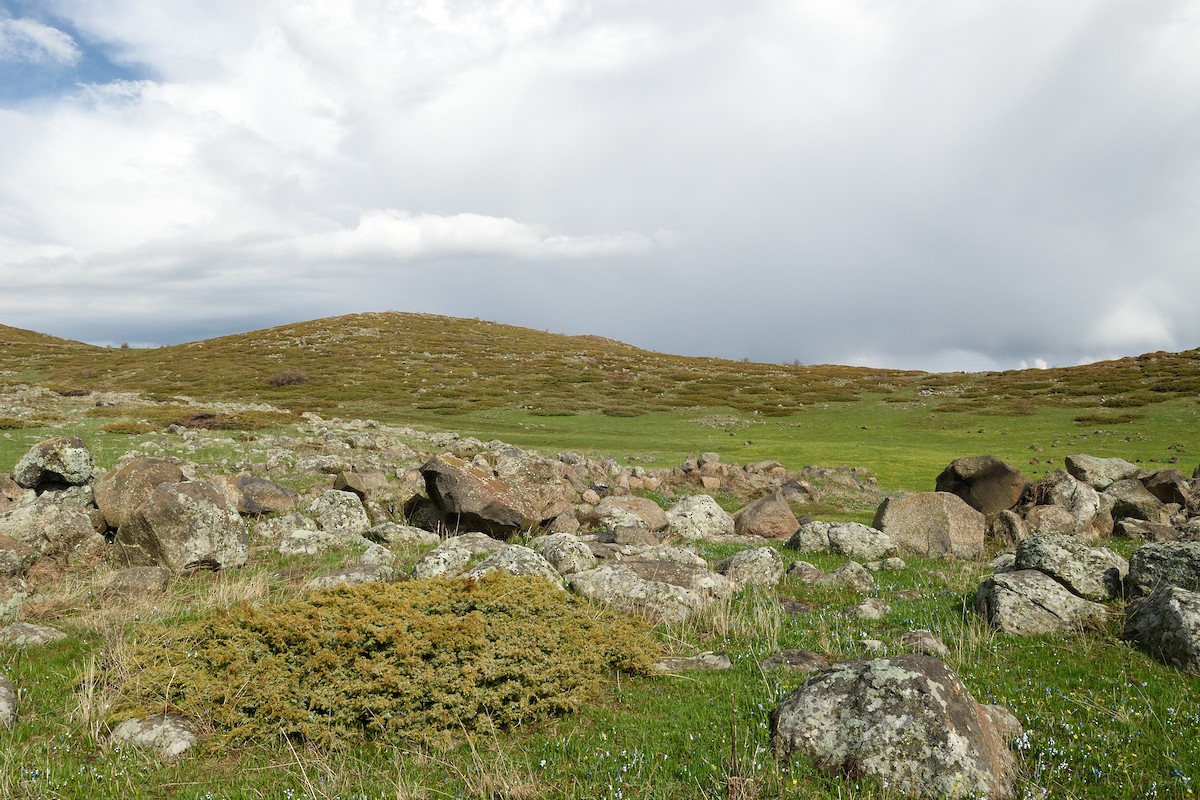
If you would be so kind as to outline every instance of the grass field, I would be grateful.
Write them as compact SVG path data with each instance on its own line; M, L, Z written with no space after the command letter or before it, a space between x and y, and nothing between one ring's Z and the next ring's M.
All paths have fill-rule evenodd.
M861 639L879 639L892 654L906 630L929 628L951 647L950 661L977 699L1009 706L1027 729L1017 746L1023 769L1018 795L1037 798L1189 797L1200 774L1198 678L1169 669L1120 640L1117 621L1100 631L1023 639L991 633L968 609L970 597L987 572L983 565L912 559L904 571L878 574L874 594L893 606L883 622L856 622L835 613L861 599L856 593L784 581L775 593L748 590L687 624L658 628L663 650L686 656L703 649L729 652L733 671L648 678L608 675L604 695L572 716L432 749L392 740L338 750L273 739L233 750L209 746L175 764L103 741L110 709L95 679L144 620L187 620L223 606L295 597L306 575L337 565L337 553L310 563L258 556L244 571L180 579L154 603L113 606L96 591L110 567L73 571L45 584L44 597L23 610L28 620L60 626L73 636L46 649L0 649L0 669L21 688L22 721L0 734L0 797L296 798L729 798L729 777L751 779L762 797L891 798L882 785L816 774L803 763L777 763L768 750L767 714L803 677L759 670L758 660L777 649L807 647L835 659L867 656ZM548 452L571 450L615 456L624 463L673 467L691 452L716 451L729 463L776 459L794 470L808 464L865 466L886 490L928 490L948 462L960 456L995 453L1033 478L1059 467L1070 453L1125 457L1151 469L1172 465L1190 475L1200 456L1198 353L1159 354L1065 370L949 375L679 358L585 337L564 337L476 321L405 315L359 315L157 350L103 349L0 327L0 386L9 392L0 411L0 470L7 470L31 443L52 434L81 433L104 467L145 441L167 441L161 429L198 406L234 417L231 429L208 434L224 442L192 458L235 460L244 430L293 431L302 409L498 439ZM116 391L138 392L160 405L95 407L97 398ZM776 595L809 601L817 610L796 617L781 611ZM14 386L45 385L62 394L34 402ZM785 551L832 570L845 558ZM228 402L269 403L283 413L226 409ZM713 545L704 555L715 560L730 551Z

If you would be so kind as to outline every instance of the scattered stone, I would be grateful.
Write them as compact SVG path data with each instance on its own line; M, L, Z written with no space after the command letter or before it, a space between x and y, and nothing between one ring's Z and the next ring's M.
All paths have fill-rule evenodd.
M811 613L818 608L813 604L798 600L794 598L780 597L778 601L781 609L784 613L795 616L803 616Z
M377 494L387 491L389 487L386 475L382 472L356 472L340 471L335 476L333 488L337 490L350 492L358 496L360 500L365 501Z
M715 567L715 571L726 576L738 590L748 585L764 586L774 586L783 578L785 567L782 557L776 549L771 547L759 547L741 551L730 557L719 562Z
M787 543L787 547L804 552L823 552L829 549L830 543L829 530L832 523L816 520L800 523L799 528L792 534Z
M562 576L595 568L596 559L591 549L577 537L568 533L556 533L536 538L531 543L532 550L542 555Z
M1131 594L1148 595L1160 585L1173 585L1189 591L1200 591L1200 542L1163 542L1147 544L1135 550L1129 561L1128 583Z
M801 752L819 769L833 774L864 774L887 782L891 791L922 798L956 798L986 795L994 800L1011 797L1017 765L1003 738L1012 733L1012 716L996 715L973 699L951 668L931 656L907 654L890 658L844 662L809 678L802 687L786 697L770 716L771 737L778 757L787 758Z
M1081 526L1078 520L1065 508L1055 505L1040 505L1029 508L1024 519L1027 536L1061 535L1074 536L1082 533L1084 539L1094 538L1094 532L1091 523Z
M827 531L830 549L837 553L850 558L865 560L878 560L895 553L896 545L891 536L869 526L851 522L831 523Z
M905 561L898 557L890 557L883 560L870 562L864 565L866 569L872 572L887 571L898 571L906 569L907 565Z
M965 559L976 559L984 552L985 532L985 517L956 495L943 492L913 494L902 498L888 498L879 506L872 526L890 535L902 552L925 557L948 556Z
M158 566L126 568L112 575L105 584L102 592L105 597L146 598L159 595L166 591L171 578L171 570Z
M361 535L371 528L371 521L359 497L351 492L330 489L322 492L309 506L309 512L313 515L320 530L340 535Z
M792 536L799 527L799 523L780 490L776 491L745 506L734 515L735 531L737 535L750 535L761 536L768 539L785 539Z
M240 514L251 516L258 516L272 514L285 514L296 510L299 505L299 494L293 490L279 485L267 479L248 475L215 479L212 483L227 496Z
M343 546L348 542L348 538L325 531L301 529L294 531L283 538L277 548L278 553L285 556L302 555L310 556Z
M886 645L882 640L871 638L863 638L858 641L859 646L864 650L870 653L879 653L886 651Z
M423 556L417 561L411 572L411 578L415 580L458 575L471 561L471 553L464 549L439 546Z
M1200 673L1200 593L1164 584L1155 589L1151 594L1131 603L1124 626L1124 636L1167 664L1192 673Z
M144 720L133 718L121 723L112 732L110 741L156 750L161 756L171 759L177 758L193 747L198 741L191 724L185 718L172 714L150 716Z
M1117 481L1138 477L1142 470L1136 465L1121 458L1098 458L1087 455L1066 456L1065 465L1068 473L1098 491L1103 491Z
M45 489L86 484L92 477L94 468L92 456L83 440L78 435L45 440L35 445L22 456L13 468L12 477L19 486L40 492Z
M678 672L690 670L715 671L724 671L733 669L733 663L725 653L704 652L692 657L666 657L655 663L655 669L661 672Z
M41 646L56 642L67 638L67 634L57 629L50 627L21 622L16 622L0 629L0 644L20 647Z
M1078 597L1048 575L1036 570L1020 570L995 575L984 581L978 589L975 604L976 611L992 626L1003 633L1025 636L1072 631L1102 625L1106 615L1104 606Z
M244 566L248 556L248 536L246 527L237 511L221 493L202 480L158 485L142 505L127 518L119 529L114 541L120 558L129 566L163 566L172 570L200 568L219 569Z
M735 535L735 524L733 518L709 495L699 494L683 498L674 504L666 513L669 533L673 536L687 540L702 540Z
M937 477L935 491L952 493L960 497L970 506L985 515L995 514L1013 508L1019 501L1028 481L1020 471L995 456L986 455L955 460Z
M851 588L859 592L866 593L872 591L875 585L874 579L870 572L862 565L854 561L849 561L817 581L818 584L833 585L843 585Z
M900 639L900 645L915 652L944 659L949 657L950 651L943 641L929 630L921 629L903 634Z
M793 562L787 571L786 576L791 579L797 580L804 583L816 583L820 581L825 577L825 573L814 565L808 562L798 560Z
M1028 505L1053 505L1064 509L1070 513L1074 520L1073 533L1084 534L1087 526L1092 526L1101 506L1100 497L1096 490L1065 472L1059 470L1045 476L1027 489L1026 496L1029 500Z
M574 592L592 601L624 611L645 615L652 620L669 623L681 622L709 601L699 593L670 583L647 580L623 564L604 564L594 569L576 573L566 577L567 586Z
M884 619L891 611L891 607L879 598L868 598L856 606L846 609L841 613L845 616L862 620L871 620L875 621Z
M380 544L402 547L413 547L436 546L441 540L435 533L416 527L390 522L385 522L370 528L362 534L365 539Z
M590 516L599 524L616 530L623 529L632 529L646 531L665 531L668 527L668 518L662 508L655 502L646 498L629 496L625 497L609 496L601 500L593 510ZM661 537L656 537L655 542L661 541Z
M1103 602L1123 596L1124 580L1129 568L1128 561L1108 548L1092 548L1072 537L1059 534L1030 536L1018 546L1013 567L1015 571L1033 569L1050 576L1076 595L1097 602Z
M787 669L793 671L807 673L827 669L830 665L829 658L807 649L798 650L785 650L766 658L759 662L760 669L764 671L775 669Z
M527 459L514 461L505 475L448 454L431 459L419 469L425 480L427 494L437 507L450 530L483 532L499 538L509 538L520 532L530 530L571 510L578 492L567 477L568 466L556 460Z
M1144 540L1150 542L1167 542L1180 540L1182 534L1180 530L1168 524L1154 523L1132 518L1124 518L1115 523L1113 535L1117 537Z
M392 566L381 564L364 564L360 563L329 574L317 577L309 581L306 585L306 590L313 591L328 589L342 586L392 582L396 577L396 572Z
M9 728L16 723L18 716L18 698L15 688L7 676L0 674L0 727Z

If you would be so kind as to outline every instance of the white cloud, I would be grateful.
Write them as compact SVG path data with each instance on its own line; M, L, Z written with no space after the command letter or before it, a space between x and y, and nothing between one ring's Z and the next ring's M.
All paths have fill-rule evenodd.
M72 65L78 62L82 54L72 37L60 30L31 19L17 18L0 19L0 61L12 61L45 64Z

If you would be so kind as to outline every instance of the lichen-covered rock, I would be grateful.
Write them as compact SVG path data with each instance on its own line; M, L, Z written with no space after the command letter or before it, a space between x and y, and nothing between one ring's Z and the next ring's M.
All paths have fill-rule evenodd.
M13 685L7 676L0 674L0 727L10 727L16 722L18 715L18 697Z
M299 496L297 492L266 479L249 475L216 478L211 483L225 494L240 514L251 516L274 514L284 514L294 511L299 505Z
M0 576L9 577L24 574L29 567L39 557L39 553L31 547L4 534L0 533Z
M361 563L312 579L305 586L310 591L324 590L341 586L348 586L372 583L389 583L396 579L396 572L392 566L378 563Z
M127 518L119 529L114 541L119 556L127 566L162 566L174 570L197 568L219 569L244 566L248 556L248 536L245 524L236 510L221 493L202 480L158 485L142 505Z
M1155 589L1151 594L1132 603L1127 614L1124 627L1124 636L1167 664L1192 673L1200 673L1200 593L1164 584Z
M759 662L760 669L764 671L775 669L786 669L791 671L808 673L826 669L831 665L827 657L807 649L798 650L785 650L767 657Z
M604 564L594 569L576 573L566 577L567 586L572 591L594 602L620 610L644 615L653 620L668 623L681 622L709 601L701 593L669 583L645 579L624 564Z
M901 552L924 557L950 556L963 559L974 559L983 554L985 538L985 517L956 495L942 492L912 494L902 498L888 498L878 508L872 527L890 535Z
M12 477L19 486L40 491L47 487L83 485L92 478L94 466L92 456L83 440L78 435L45 440L35 445L24 454L14 467Z
M495 553L466 572L461 577L468 579L479 579L490 573L498 571L517 576L528 576L541 577L557 587L562 587L562 578L552 564L540 554L529 548L519 545L510 545Z
M420 468L429 498L434 502L451 530L476 531L502 538L509 538L519 532L530 530L570 510L579 493L571 482L567 465L557 461L542 459L516 459L508 463L503 474L482 464L468 462L453 456L443 455L430 460Z
M850 558L865 561L879 560L896 552L896 545L891 536L877 529L855 522L840 522L830 524L827 531L830 549L837 553Z
M70 496L76 489L67 492L45 491L31 503L19 506L0 515L0 533L30 548L40 555L63 556L70 555L75 548L95 534L96 521L85 507Z
M1160 585L1172 585L1191 591L1200 591L1200 542L1160 542L1147 544L1135 550L1129 561L1128 583L1131 594L1147 595Z
M110 471L97 480L94 487L95 502L109 528L115 530L145 501L156 487L165 483L178 483L185 480L184 473L176 462L160 458L136 458Z
M343 546L348 542L348 538L326 531L306 529L297 529L283 537L277 547L278 554L286 556L301 555L314 555Z
M163 756L172 759L177 758L193 747L198 741L191 724L185 719L177 715L164 714L149 717L144 720L134 718L124 721L112 731L110 738L113 743L126 744L154 750Z
M704 652L691 657L664 657L654 664L655 669L661 672L673 673L690 670L709 671L725 671L733 669L733 664L730 658L723 653Z
M1017 547L1013 570L1037 570L1053 578L1076 595L1092 601L1103 602L1122 596L1125 578L1129 568L1128 562L1112 550L1101 547L1092 548L1072 537L1059 534L1030 536Z
M780 490L776 491L745 506L734 515L735 531L737 535L754 535L769 539L788 539L799 529L799 523Z
M1162 501L1148 490L1138 479L1127 479L1116 482L1105 489L1104 494L1113 500L1112 516L1115 521L1127 518L1132 518L1157 523L1169 523L1170 519Z
M1142 470L1137 465L1120 458L1099 458L1083 454L1067 456L1065 460L1066 471L1073 477L1087 484L1097 491L1102 491L1117 481L1138 477Z
M628 559L622 562L625 567L647 581L670 584L689 590L704 600L729 598L734 592L734 585L728 578L707 568L672 560L660 560Z
M170 581L171 572L163 567L152 566L150 567L132 567L119 571L111 576L104 586L102 592L105 597L130 598L150 598L164 593Z
M669 534L687 540L702 540L734 535L735 529L733 517L727 512L709 495L700 494L683 498L674 504L666 513Z
M531 542L531 548L541 555L562 575L566 575L594 568L597 560L589 546L577 537L568 533L555 533L537 538Z
M668 519L664 510L653 501L647 498L628 496L621 497L611 496L602 499L589 516L598 524L614 529L629 528L650 531L663 531L668 529Z
M40 646L56 642L67 638L67 634L57 629L50 627L21 622L17 622L0 628L0 644L23 647L32 646Z
M412 579L423 579L437 577L458 575L470 562L472 558L479 556L489 556L506 547L505 543L479 532L471 532L448 538L417 561L411 573Z
M782 579L785 569L783 558L775 548L769 547L745 549L715 565L715 571L724 575L739 589L749 585L774 586Z
M969 505L987 516L1013 508L1019 500L1028 482L1021 472L997 457L988 455L956 459L936 478L935 491L952 493L962 498Z
M838 664L809 678L804 685L786 697L770 716L771 736L778 756L785 759L801 753L818 769L835 774L866 775L886 782L892 790L911 796L925 798L954 798L986 796L995 800L1012 796L1016 763L1003 738L1013 732L971 696L955 673L942 662L930 656L907 654L892 658L852 661Z
M833 523L815 520L801 524L788 540L787 547L804 552L822 552L828 550L830 545L829 530Z
M1106 615L1104 606L1078 597L1045 573L1035 570L1020 570L994 575L983 582L976 593L975 610L994 627L1004 633L1026 636L1071 631L1102 625Z
M371 521L363 505L361 498L351 492L330 489L324 491L309 504L309 511L315 519L320 530L346 536L361 535L371 528Z
M867 598L856 606L846 609L841 613L845 616L857 619L877 621L885 618L891 611L891 607L885 602L879 598Z
M435 546L440 542L440 538L434 533L417 527L390 522L385 522L374 526L362 534L365 539L376 543L402 547L414 547Z

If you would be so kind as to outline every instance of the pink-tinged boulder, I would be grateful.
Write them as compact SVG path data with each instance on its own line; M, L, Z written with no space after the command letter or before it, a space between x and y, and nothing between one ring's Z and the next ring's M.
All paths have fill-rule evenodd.
M949 556L964 559L974 559L983 555L986 529L985 517L956 495L942 492L912 494L902 498L888 498L879 506L872 526L890 535L902 553L926 557Z
M547 460L534 460L518 469L509 467L503 476L494 471L449 455L434 457L421 467L428 495L440 511L449 529L482 532L498 538L506 538L549 522L561 514L571 510L578 495L567 478L565 465Z
M937 478L935 491L948 492L959 496L972 507L986 515L994 514L1011 509L1017 504L1028 482L1021 472L995 456L986 455L954 460Z
M285 514L295 510L299 504L299 496L297 492L266 479L249 475L217 478L212 481L213 485L227 497L241 515L258 516L270 514Z
M248 554L248 536L246 526L236 509L221 492L202 480L176 483L164 483L155 488L143 504L127 517L117 532L114 543L122 561L130 566L162 566L174 570L198 568L218 569L245 566Z
M756 500L741 509L734 515L735 534L742 536L758 536L770 539L786 539L792 536L800 526L798 521L780 490Z
M185 476L177 463L163 458L138 458L108 472L95 483L94 490L95 502L109 528L115 530L123 524L126 518L146 500L156 487L164 483L177 483L185 480Z

